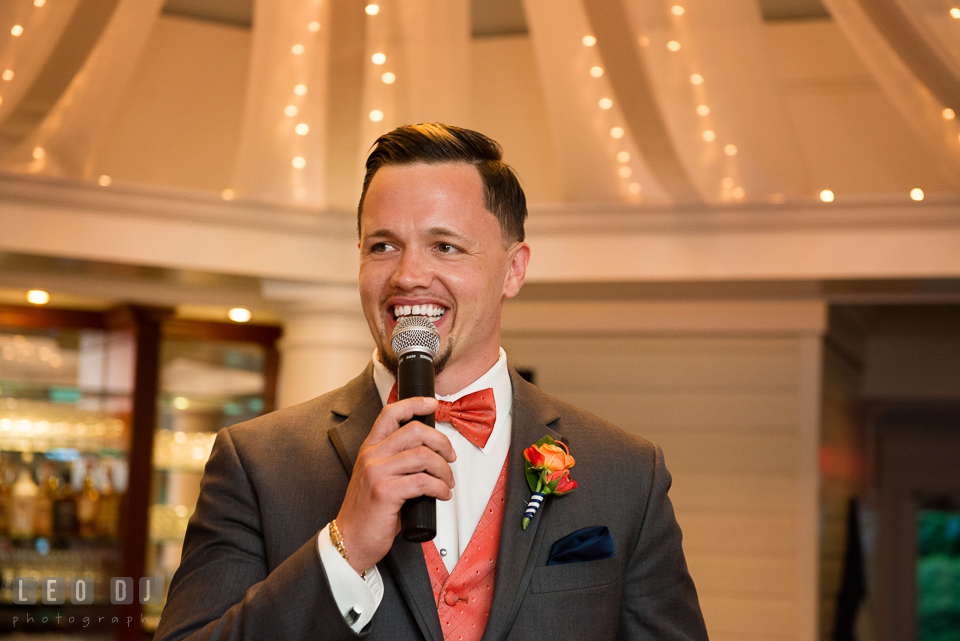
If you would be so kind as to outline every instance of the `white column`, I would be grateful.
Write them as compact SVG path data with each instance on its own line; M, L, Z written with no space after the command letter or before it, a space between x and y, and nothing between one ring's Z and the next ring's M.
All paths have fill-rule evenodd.
M371 358L374 345L364 318L356 286L331 286L272 281L264 281L262 285L264 297L273 301L284 322L284 335L280 343L281 359L278 389L278 407L284 407L305 401L343 385L361 372Z

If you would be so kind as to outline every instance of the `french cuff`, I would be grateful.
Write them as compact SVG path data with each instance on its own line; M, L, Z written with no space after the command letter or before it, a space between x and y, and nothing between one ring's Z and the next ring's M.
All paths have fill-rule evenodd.
M371 620L382 599L384 590L381 575L375 565L366 570L366 576L364 580L341 555L330 540L329 525L321 530L317 538L319 557L338 608L347 623L353 631L359 633Z

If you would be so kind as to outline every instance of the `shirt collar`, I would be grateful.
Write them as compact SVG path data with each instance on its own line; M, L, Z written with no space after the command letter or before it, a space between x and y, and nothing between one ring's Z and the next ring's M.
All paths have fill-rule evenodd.
M482 450L485 454L490 451L493 444L503 432L512 412L513 392L505 353L501 346L498 360L490 369L475 381L457 392L446 396L436 396L440 400L452 402L468 394L488 388L493 390L497 413L494 428L485 446ZM395 383L395 378L380 361L376 349L373 354L374 376L374 382L384 406Z

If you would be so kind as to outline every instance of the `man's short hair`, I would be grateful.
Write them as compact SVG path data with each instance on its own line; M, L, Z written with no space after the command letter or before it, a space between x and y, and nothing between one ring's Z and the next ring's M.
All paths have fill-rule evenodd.
M436 123L401 126L379 137L375 142L366 162L366 172L358 208L357 227L360 232L360 220L367 191L374 176L381 167L391 165L458 163L474 164L480 175L484 190L485 208L497 218L505 241L521 241L525 239L524 224L527 214L525 195L514 170L502 160L502 148L497 142L482 134L468 129Z

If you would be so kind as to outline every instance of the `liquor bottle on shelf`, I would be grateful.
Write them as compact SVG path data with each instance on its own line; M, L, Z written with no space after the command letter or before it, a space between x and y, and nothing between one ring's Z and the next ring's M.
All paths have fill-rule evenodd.
M56 498L53 503L53 527L55 535L69 537L77 534L77 504L72 492L72 488L69 482L70 474L68 469L61 477Z
M33 536L34 528L34 519L38 492L38 488L32 477L28 467L22 467L12 490L12 507L9 528L11 537L26 538Z
M78 532L81 537L92 537L96 535L96 526L97 508L100 496L98 491L94 486L92 470L87 466L87 472L84 479L83 484L76 496L76 514L77 518Z
M9 534L9 520L12 507L12 487L15 480L16 469L8 462L6 458L0 455L0 537Z
M38 473L39 489L37 497L34 518L34 536L41 537L50 537L53 533L53 504L58 485L55 474L55 467L52 463L48 462L41 465Z
M117 537L119 533L119 520L121 496L114 488L111 476L111 467L104 465L100 467L101 475L101 489L96 512L95 526L97 535L108 537Z

